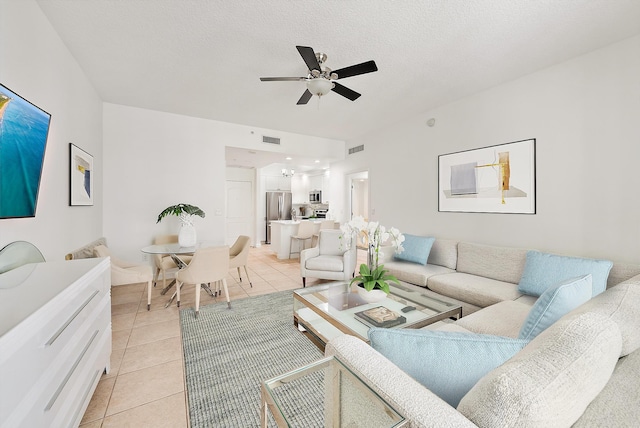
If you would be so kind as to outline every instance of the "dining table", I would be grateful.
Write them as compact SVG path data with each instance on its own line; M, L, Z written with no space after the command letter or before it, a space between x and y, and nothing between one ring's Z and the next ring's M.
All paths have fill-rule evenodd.
M184 269L188 264L179 256L189 255L193 255L197 249L212 246L221 246L222 244L215 242L198 242L195 246L187 247L183 247L178 243L160 244L156 244L143 247L141 251L146 254L170 256L175 263L178 269ZM175 278L160 292L164 296L170 288L177 282ZM165 305L165 308L168 308L176 297L177 292L174 293ZM205 284L202 286L211 297L215 296L209 286Z

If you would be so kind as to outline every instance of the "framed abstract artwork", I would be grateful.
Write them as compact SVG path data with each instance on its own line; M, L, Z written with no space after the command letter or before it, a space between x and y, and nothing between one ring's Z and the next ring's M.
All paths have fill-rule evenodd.
M89 206L93 205L94 190L93 179L93 156L71 143L70 144L70 197L69 206Z
M535 153L536 139L525 140L442 155L438 156L438 210L442 212L510 213L525 214L536 214L536 200Z

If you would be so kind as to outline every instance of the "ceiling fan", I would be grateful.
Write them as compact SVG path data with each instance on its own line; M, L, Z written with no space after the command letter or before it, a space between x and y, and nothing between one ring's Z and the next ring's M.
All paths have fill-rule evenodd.
M304 46L296 46L297 49L308 68L308 75L305 77L261 77L260 81L306 81L307 88L296 104L301 105L307 104L313 95L321 96L326 95L329 91L333 91L353 101L354 101L362 95L336 82L336 80L377 71L378 69L373 60L332 71L333 70L322 66L327 59L327 55L323 53L315 53L313 48Z

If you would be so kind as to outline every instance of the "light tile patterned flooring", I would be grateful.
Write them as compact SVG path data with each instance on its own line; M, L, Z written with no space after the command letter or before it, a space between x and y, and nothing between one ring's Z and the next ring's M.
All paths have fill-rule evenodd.
M147 311L147 299L145 284L140 284L112 287L112 320L113 340L110 374L103 374L81 423L82 428L115 427L162 427L179 428L188 426L186 400L178 309L174 303L168 308L163 308L170 296L160 294L163 285L161 280L153 290L151 310ZM239 281L237 269L230 270L227 280L231 301L242 298L302 287L298 259L278 260L266 244L258 248L251 248L248 268L253 287L249 286L243 271L243 282ZM192 311L195 304L195 286L184 286L181 295L181 309ZM202 290L201 306L224 300L224 296L214 299ZM313 285L324 281L308 278L307 285Z

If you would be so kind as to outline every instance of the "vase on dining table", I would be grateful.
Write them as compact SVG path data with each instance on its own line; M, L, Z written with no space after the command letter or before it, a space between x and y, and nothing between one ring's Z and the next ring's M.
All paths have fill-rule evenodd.
M180 229L178 237L178 242L181 247L191 247L195 246L197 241L197 237L196 230L192 223L183 222Z

